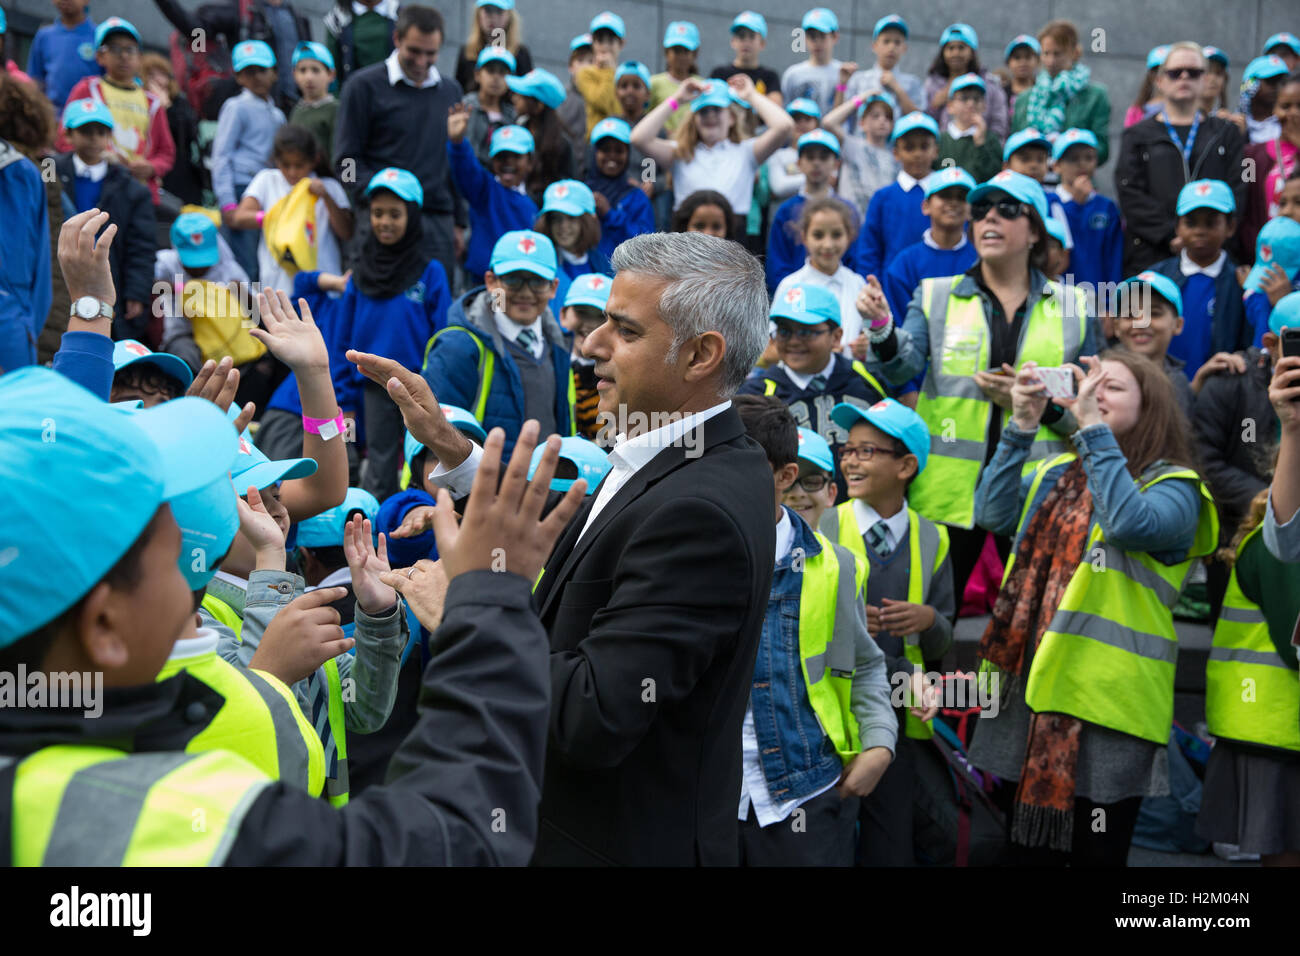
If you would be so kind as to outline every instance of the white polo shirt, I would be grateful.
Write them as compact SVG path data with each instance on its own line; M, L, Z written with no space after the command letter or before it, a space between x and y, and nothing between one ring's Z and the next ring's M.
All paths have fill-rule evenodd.
M725 138L713 147L697 144L692 160L675 160L672 167L675 209L693 192L701 190L715 190L726 197L736 215L747 215L751 206L755 176L758 168L753 149L754 138L737 143Z

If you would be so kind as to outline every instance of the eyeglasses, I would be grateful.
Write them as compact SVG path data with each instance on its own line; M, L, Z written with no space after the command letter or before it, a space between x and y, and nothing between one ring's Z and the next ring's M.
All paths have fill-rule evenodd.
M498 277L500 282L509 290L516 291L526 287L533 292L545 292L549 287L552 280L528 273L513 273Z
M117 44L113 45L105 45L99 48L109 55L117 57L126 57L135 55L139 53L139 47L132 44Z
M997 200L985 199L981 198L970 204L970 217L972 222L978 222L986 218L991 211L996 209L999 218L1010 221L1026 214L1027 210L1026 205L1012 198L1004 198Z
M804 326L795 327L777 325L773 337L780 340L787 340L793 337L805 340L817 337L830 331L829 327L816 328Z
M895 457L899 455L894 449L868 444L859 446L846 445L841 448L841 460L857 459L867 462L871 461L876 452Z
M1205 71L1203 68L1175 68L1173 69L1166 69L1163 71L1166 78L1170 80L1177 80L1185 78L1198 79L1204 75Z
M799 477L794 484L810 493L815 493L819 492L825 488L829 480L823 473L813 473Z

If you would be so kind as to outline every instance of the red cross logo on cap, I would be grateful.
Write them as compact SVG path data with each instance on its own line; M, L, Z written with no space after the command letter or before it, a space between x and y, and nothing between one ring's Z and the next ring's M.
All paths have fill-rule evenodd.
M524 236L519 242L517 246L518 250L529 256L536 248L538 244L530 237Z
M675 34L683 34L687 31L684 25L679 23L680 24L675 25L674 30Z
M1003 170L996 175L993 181L999 181L997 182L1005 181L1011 178L1012 170Z
M604 280L601 276L593 276L589 281L590 288L594 290L603 288Z
M806 439L804 434L801 430L798 434L798 444L801 445L805 443Z
M146 356L152 353L147 348L138 342L129 342L124 344L125 350L137 356Z
M558 184L554 190L554 195L558 198L562 198L568 195L569 187L565 184Z
M250 54L254 52L254 48L251 42L244 44L242 52L246 55Z
M796 286L789 289L785 296L786 301L791 304L795 304L802 301L804 294L802 289Z
M192 232L189 237L191 243L197 246L202 244L203 238L201 233L197 232Z
M447 406L440 406L440 410L447 416L452 415L453 411L451 407Z
M1261 246L1260 245L1259 253L1262 260L1268 261L1272 259L1272 254L1271 245L1267 243Z
M389 170L385 175L385 180L390 181L397 179L397 174L396 170Z
M875 411L883 411L887 410L889 406L887 404L883 399L870 406L870 410Z
M94 111L96 106L93 100L87 99L82 101L81 108L83 111L88 113Z
M1143 281L1149 282L1155 278L1155 274L1150 271L1144 271L1138 275L1138 278Z
M251 456L251 448L245 438L241 436L239 440L239 450L240 454L249 455Z
M1211 189L1211 184L1207 183L1201 183L1196 186L1195 191L1197 195L1203 196L1208 194Z
M509 139L513 135L512 131L510 127L506 127L499 131L499 135L501 139Z

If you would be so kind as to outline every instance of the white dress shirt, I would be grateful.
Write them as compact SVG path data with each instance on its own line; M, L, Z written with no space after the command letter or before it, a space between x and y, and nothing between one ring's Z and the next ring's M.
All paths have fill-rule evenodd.
M1191 260L1186 250L1181 250L1180 255L1180 271L1183 276L1189 276L1202 273L1213 279L1217 279L1223 268L1227 259L1226 251L1221 251L1219 256L1214 263L1207 267L1201 267Z
M398 51L396 49L384 60L390 86L396 86L400 81L412 86L417 86L405 74L398 60ZM436 67L431 65L425 78L416 89L422 89L436 86L440 81L440 75Z
M107 169L107 161L103 160L93 165L85 164L74 152L73 157L74 172L77 177L88 179L93 182L99 182L105 177Z
M780 367L800 390L805 390L816 375L820 374L829 379L835 367L835 353L832 352L828 365L819 372L815 372L810 374L797 372L791 369L783 362L778 363Z
M353 0L352 5L353 16L358 17L373 11L386 18L396 20L399 10L399 0L381 0L372 8Z
M852 499L854 513L861 533L865 535L877 522L884 520L887 528L887 540L891 552L907 539L909 522L905 506L889 518L884 518L871 506L861 499Z
M493 316L498 332L511 343L517 343L518 336L525 328L533 330L534 338L531 349L534 358L540 360L544 353L545 343L543 339L541 316L537 317L533 322L527 325L522 325L512 320L500 311L493 310Z
M900 169L896 178L897 183L906 191L910 192L913 187L917 185L924 186L928 180L929 175L919 180L912 177L903 170Z
M958 139L970 137L974 137L977 127L973 125L963 130L957 126L954 121L949 120L946 127L948 134L954 139Z
M962 233L958 243L950 249L940 246L933 237L931 228L927 228L923 234L922 240L927 247L941 251L954 251L959 250L968 244L968 239L965 232Z

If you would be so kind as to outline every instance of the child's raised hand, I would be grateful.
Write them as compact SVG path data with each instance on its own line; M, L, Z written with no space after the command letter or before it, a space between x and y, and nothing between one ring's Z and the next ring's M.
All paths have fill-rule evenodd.
M839 83L842 85L847 84L850 78L857 72L859 68L856 62L849 61L847 62L842 62L839 71Z
M299 299L301 318L295 312L289 298L282 290L273 290L258 293L257 299L262 327L249 330L249 334L264 344L273 355L296 372L329 368L329 352L305 299Z
M388 559L385 534L379 533L377 547L372 544L372 524L357 513L346 526L343 545L358 606L368 614L379 614L397 603L396 591L382 581L382 575L391 570Z
M747 74L741 73L736 73L727 80L729 86L734 93L742 99L749 101L755 92L755 87L753 81Z
M1291 281L1284 268L1275 261L1266 272L1260 290L1267 295L1271 306L1276 306L1279 301L1291 291Z
M69 294L74 301L81 296L93 296L111 305L116 303L116 294L109 262L109 253L118 229L117 224L109 224L109 213L90 208L66 220L60 230L57 252L59 263ZM102 228L104 233L95 238Z
M318 588L301 595L276 613L268 625L250 662L250 667L271 673L288 685L308 677L325 662L353 647L356 641L343 635L339 612L328 605L347 596L346 587Z
M683 104L689 102L708 89L708 82L692 77L684 81L679 87L673 97ZM744 76L744 74L737 74L737 76ZM752 89L752 79L750 83Z
M318 275L317 283L320 290L327 292L344 292L346 289L347 282L351 275L351 270L341 275L322 272Z
M449 108L447 123L447 136L450 141L458 143L462 141L467 131L470 114L469 105L458 103Z
M228 412L238 388L240 376L239 370L234 368L232 359L226 355L220 362L206 361L185 393L187 397L200 397L212 402L223 412ZM236 430L241 433L247 427L256 411L255 403L248 402L240 411L234 423Z
M859 291L855 305L861 316L870 323L871 328L877 329L893 321L892 312L878 280L874 275L869 275L865 284Z
M599 192L594 192L594 199L597 215L602 218L608 214L610 208L608 198L603 194Z
M241 499L236 502L240 521L240 530L259 555L271 555L278 551L282 556L285 548L285 534L277 520L268 510L258 490L251 486L246 489L248 500Z

